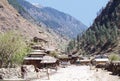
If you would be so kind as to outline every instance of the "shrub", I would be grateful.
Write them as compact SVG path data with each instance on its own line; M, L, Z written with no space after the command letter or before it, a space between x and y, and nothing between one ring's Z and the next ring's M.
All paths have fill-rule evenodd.
M56 51L52 51L51 53L50 51L50 55L54 57L58 57L58 53Z
M120 60L120 56L116 54L111 54L109 57L110 61L119 61Z
M4 33L0 35L0 55L1 67L6 67L6 68L10 66L13 66L13 64L19 64L23 61L23 57L26 55L29 50L29 49L22 37L18 34L14 32L6 32L8 33Z

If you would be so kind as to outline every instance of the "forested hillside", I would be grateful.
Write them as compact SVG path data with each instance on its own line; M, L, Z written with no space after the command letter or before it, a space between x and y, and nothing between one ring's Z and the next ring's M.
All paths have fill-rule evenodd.
M111 53L115 52L114 53L120 54L120 39L119 41L120 37L120 0L110 0L108 4L107 4L105 8L103 8L101 12L98 13L100 13L94 21L94 22L86 32L84 32L82 36L80 35L78 35L76 39L70 42L69 46L68 47L68 51L71 50L75 50L80 53L83 54L98 54Z

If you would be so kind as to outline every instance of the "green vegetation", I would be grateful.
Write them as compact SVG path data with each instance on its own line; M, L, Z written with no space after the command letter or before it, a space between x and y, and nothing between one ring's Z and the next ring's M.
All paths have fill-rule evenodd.
M112 48L118 44L118 40L119 34L118 28L115 26L108 26L110 27L106 26L106 28L103 24L103 26L95 26L94 30L90 29L89 29L85 32L84 33L82 36L78 35L77 38L71 41L70 42L67 49L68 49L68 52L74 50L72 49L77 49L78 51L82 49L82 51L84 51L89 54L93 53L97 51L99 52L109 50L107 49Z
M72 49L73 51L76 46L76 40L74 39L70 41L67 48L67 51L69 54Z
M109 3L108 3L107 7L103 9L103 7L100 11L100 14L98 16L95 20L91 27L81 35L80 33L77 37L77 38L71 41L68 46L68 51L74 51L72 50L77 49L78 52L80 52L80 54L98 54L102 53L111 52L114 48L118 46L120 37L120 30L119 32L120 26L119 22L120 20L120 0L114 0L113 2ZM74 45L74 41L76 41L75 43ZM119 52L120 50L118 50L118 54Z
M56 51L52 51L51 53L50 51L50 55L54 57L58 57L58 53Z
M23 58L27 53L30 49L28 48L25 42L21 36L19 34L11 32L6 32L8 33L4 33L0 34L0 59L1 65L0 63L1 67L7 67L5 68L9 67L13 67L13 65L18 64L20 64L23 60Z
M109 57L110 61L120 61L120 56L116 54L111 54Z

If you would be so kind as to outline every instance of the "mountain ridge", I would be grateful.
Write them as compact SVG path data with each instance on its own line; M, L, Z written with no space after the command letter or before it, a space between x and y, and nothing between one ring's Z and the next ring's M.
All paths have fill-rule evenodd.
M44 7L40 8L36 7L28 2L23 0L17 0L20 5L32 16L35 20L40 22L45 26L50 28L54 30L53 31L57 33L63 35L61 36L65 35L67 37L73 38L77 36L77 34L87 29L87 27L79 21L77 20L73 17L69 15L55 9L47 7Z
M78 51L80 52L78 53L90 55L99 54L112 54L110 53L120 54L120 0L110 0L106 6L106 7L102 9L102 11L95 19L93 23L88 29L88 30L84 32L82 36L80 35L78 35L76 40L70 42L69 46L67 46L73 50L74 49ZM73 46L70 46L71 45Z
M120 30L119 20L120 16L119 13L120 15L120 0L113 0L109 1L105 8L102 10L101 14L97 17L96 18L93 24L89 29L88 31L91 30L95 32L96 41L100 41L95 43L97 44L93 44L93 48L91 49L90 49L89 53L91 52L96 54L97 52L97 54L104 53L108 53L113 52L119 54L120 52L119 48L120 46L119 36ZM96 31L98 30L99 32ZM89 44L88 47L90 46ZM100 32L102 33L99 33Z
M67 43L66 41L67 41L67 39L63 38L62 37L56 34L49 29L45 29L43 26L39 26L39 25L37 25L36 23L31 23L30 21L32 20L29 21L22 16L21 16L21 14L18 12L18 10L15 9L13 6L8 3L8 0L0 0L0 33L3 33L8 31L15 31L17 32L26 39L26 41L30 41L33 40L34 37L37 37L47 41L49 42L47 44L43 44L44 46L43 47L47 47L50 46L56 48L56 49L60 49L61 50L62 49L61 42L63 44L63 47L65 43ZM17 3L15 3L15 0L13 0L14 2L13 3L18 7L18 9L21 9L22 11L21 6L18 6ZM12 1L12 0L9 0L9 1ZM43 43L42 41L41 43ZM31 19L32 19L32 18Z

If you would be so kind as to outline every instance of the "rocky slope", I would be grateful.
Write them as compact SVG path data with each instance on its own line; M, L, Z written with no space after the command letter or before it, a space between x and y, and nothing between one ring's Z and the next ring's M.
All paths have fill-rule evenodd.
M104 31L106 27L107 30L103 33L106 34L110 34L108 35L107 35L103 37L100 37L104 39L103 41L103 45L102 45L98 47L100 50L101 51L97 50L95 51L97 51L105 53L109 53L111 52L115 53L120 54L120 0L110 0L106 6L102 11L100 15L96 18L93 24L90 28L91 30L95 30L96 27L100 28ZM96 37L100 34L96 35L98 34L95 35L97 40L100 38ZM99 42L98 44L100 44ZM101 33L102 35L102 32Z
M1 34L2 32L11 31L9 30L14 31L12 30L19 32L20 34L28 39L32 39L34 37L38 37L46 40L50 43L47 44L50 46L56 47L58 48L61 44L62 43L66 42L65 41L65 39L61 38L61 37L50 30L48 29L43 28L45 27L39 26L39 27L36 25L23 18L18 12L18 11L11 6L8 2L7 0L0 0L0 30Z
M38 28L34 25L30 23L26 20L22 18L20 14L11 6L9 4L7 1L8 0L1 0L0 3L0 32L2 32L10 30L19 30L20 34L22 32L24 36L25 33L26 37L40 36L38 35L40 35L39 32Z
M120 0L110 0L106 6L102 11L100 15L98 15L98 16L95 20L93 24L90 28L89 30L91 30L95 32L94 37L95 35L95 40L98 41L94 44L92 44L93 48L90 51L90 52L95 53L108 53L113 52L119 54L120 54L120 39L119 41L120 37L120 23L119 25L120 21Z
M90 28L86 31L82 37L80 36L82 35L78 35L76 42L77 42L77 45L74 45L79 52L81 48L81 51L86 53L87 54L102 54L109 53L107 54L113 53L120 54L120 0L110 0L109 2L103 10L102 8L102 13L101 11L99 16L98 14L98 16L94 21L94 22Z
M17 0L17 1L19 4L20 5L31 15L29 16L33 16L31 17L35 19L34 20L40 23L45 26L50 28L55 32L58 34L60 34L60 35L72 38L76 37L78 33L80 33L87 29L87 28L84 24L77 20L73 17L69 15L54 9L49 7L40 7L42 6L38 7L37 5L37 7L24 0ZM21 11L20 10L21 15L25 15L25 13L24 13Z

